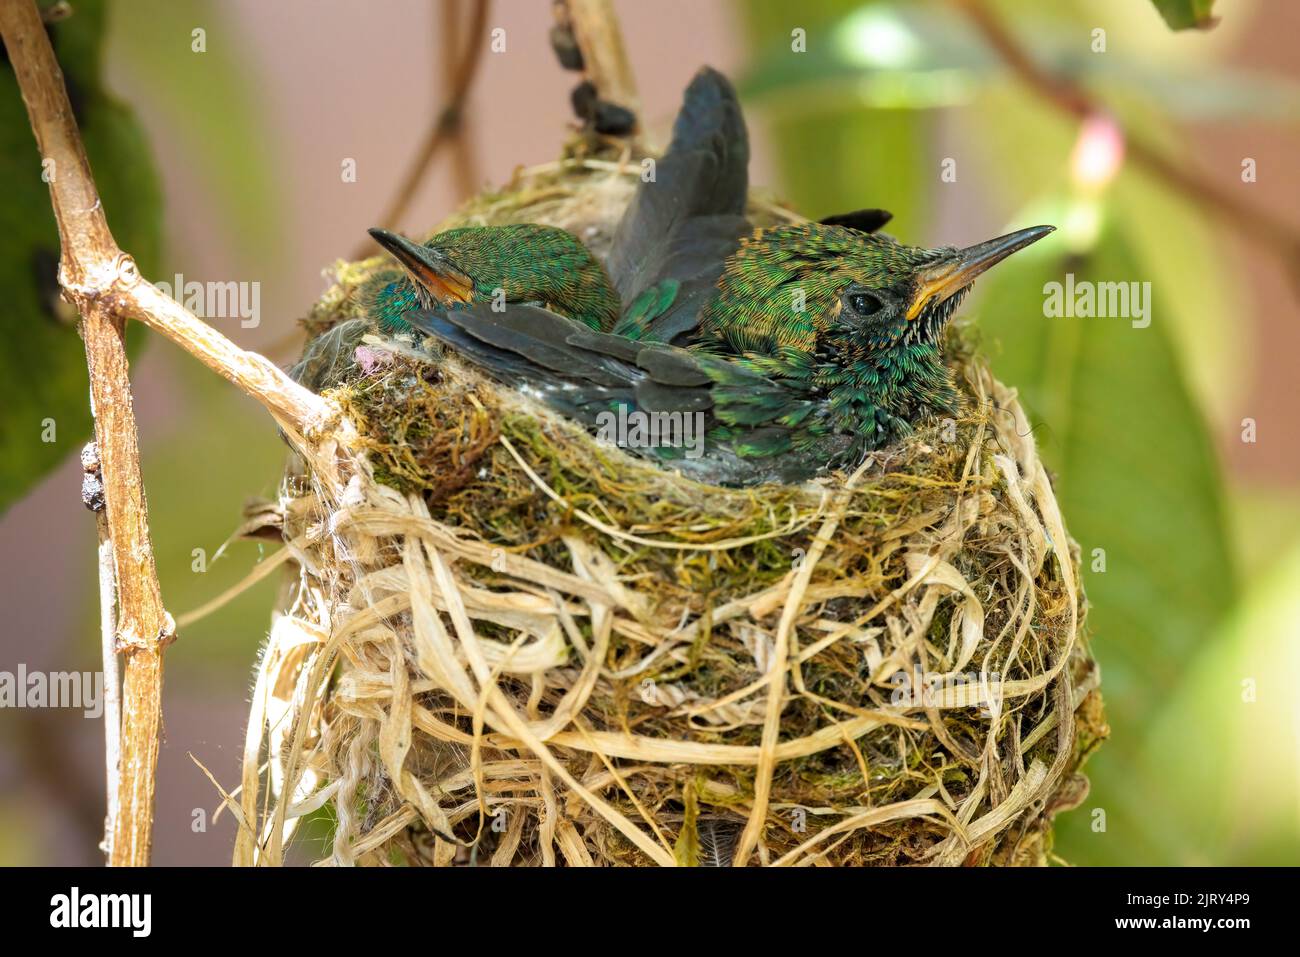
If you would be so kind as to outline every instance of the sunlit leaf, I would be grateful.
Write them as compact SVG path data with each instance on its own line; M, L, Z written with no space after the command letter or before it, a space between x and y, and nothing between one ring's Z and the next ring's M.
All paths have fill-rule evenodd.
M967 103L987 85L1011 76L1006 64L965 20L942 5L878 4L848 8L837 19L809 26L801 7L786 7L770 18L765 14L752 65L742 78L742 92L776 111L811 113L857 107L925 109ZM1047 17L1035 8L1008 20L1007 26L1042 67L1106 98L1119 94L1136 93L1171 117L1196 121L1241 121L1259 119L1295 124L1300 121L1300 85L1286 76L1260 73L1200 60L1190 66L1151 61L1142 46L1108 48L1103 56L1093 50L1080 24ZM807 52L792 52L792 30L806 30Z
M1174 30L1179 30L1195 28L1206 29L1213 26L1216 21L1212 11L1214 0L1151 0L1154 4L1170 28Z

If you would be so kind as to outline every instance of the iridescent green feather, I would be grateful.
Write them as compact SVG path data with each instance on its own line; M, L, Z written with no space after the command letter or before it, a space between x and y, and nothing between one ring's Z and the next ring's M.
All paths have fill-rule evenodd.
M500 226L462 227L437 234L424 245L438 251L473 282L473 302L537 303L597 330L608 331L619 317L619 300L602 265L577 238L562 229L535 224L516 224ZM389 334L408 331L401 314L427 304L408 277L377 283L371 294L370 316Z

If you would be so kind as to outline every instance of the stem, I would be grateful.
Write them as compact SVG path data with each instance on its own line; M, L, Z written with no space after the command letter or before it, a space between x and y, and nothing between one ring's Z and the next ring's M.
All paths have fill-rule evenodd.
M105 731L106 805L103 849L111 860L116 823L120 815L121 731L120 676L116 644L116 590L113 549L106 518L101 511L97 516L97 528L99 536L99 589L104 690L103 716Z
M448 99L428 133L415 161L411 166L389 206L378 221L384 228L396 228L409 207L422 180L443 145L461 132L465 102L480 63L485 45L489 0L476 0L473 17L465 37L465 48L451 79ZM353 256L360 259L373 254L373 243L368 242Z
M124 654L123 695L129 702L122 728L121 761L118 788L119 811L110 843L110 864L146 866L150 857L155 773L161 712L162 647L174 636L170 617L163 609L147 522L147 508L139 465L139 453L121 322L96 303L82 306L82 331L90 376L92 409L105 493L105 513L119 608L114 646Z

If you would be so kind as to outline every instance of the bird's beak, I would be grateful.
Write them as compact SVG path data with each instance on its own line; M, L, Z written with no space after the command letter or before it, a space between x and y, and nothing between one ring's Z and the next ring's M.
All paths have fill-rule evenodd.
M923 313L928 307L942 302L968 286L976 277L1014 253L1032 244L1055 230L1053 226L1043 225L1023 229L965 248L921 271L918 280L918 290L907 312L907 320L913 320Z
M438 302L444 305L470 302L473 295L473 279L452 264L446 256L439 251L414 242L404 237L384 229L372 228L368 232L376 242L392 255L411 277Z

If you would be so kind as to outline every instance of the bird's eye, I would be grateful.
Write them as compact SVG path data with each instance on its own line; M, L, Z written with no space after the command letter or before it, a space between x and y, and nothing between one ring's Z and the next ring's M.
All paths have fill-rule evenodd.
M859 292L851 295L850 300L850 305L854 312L862 316L868 316L880 310L883 304L877 297L868 293Z

